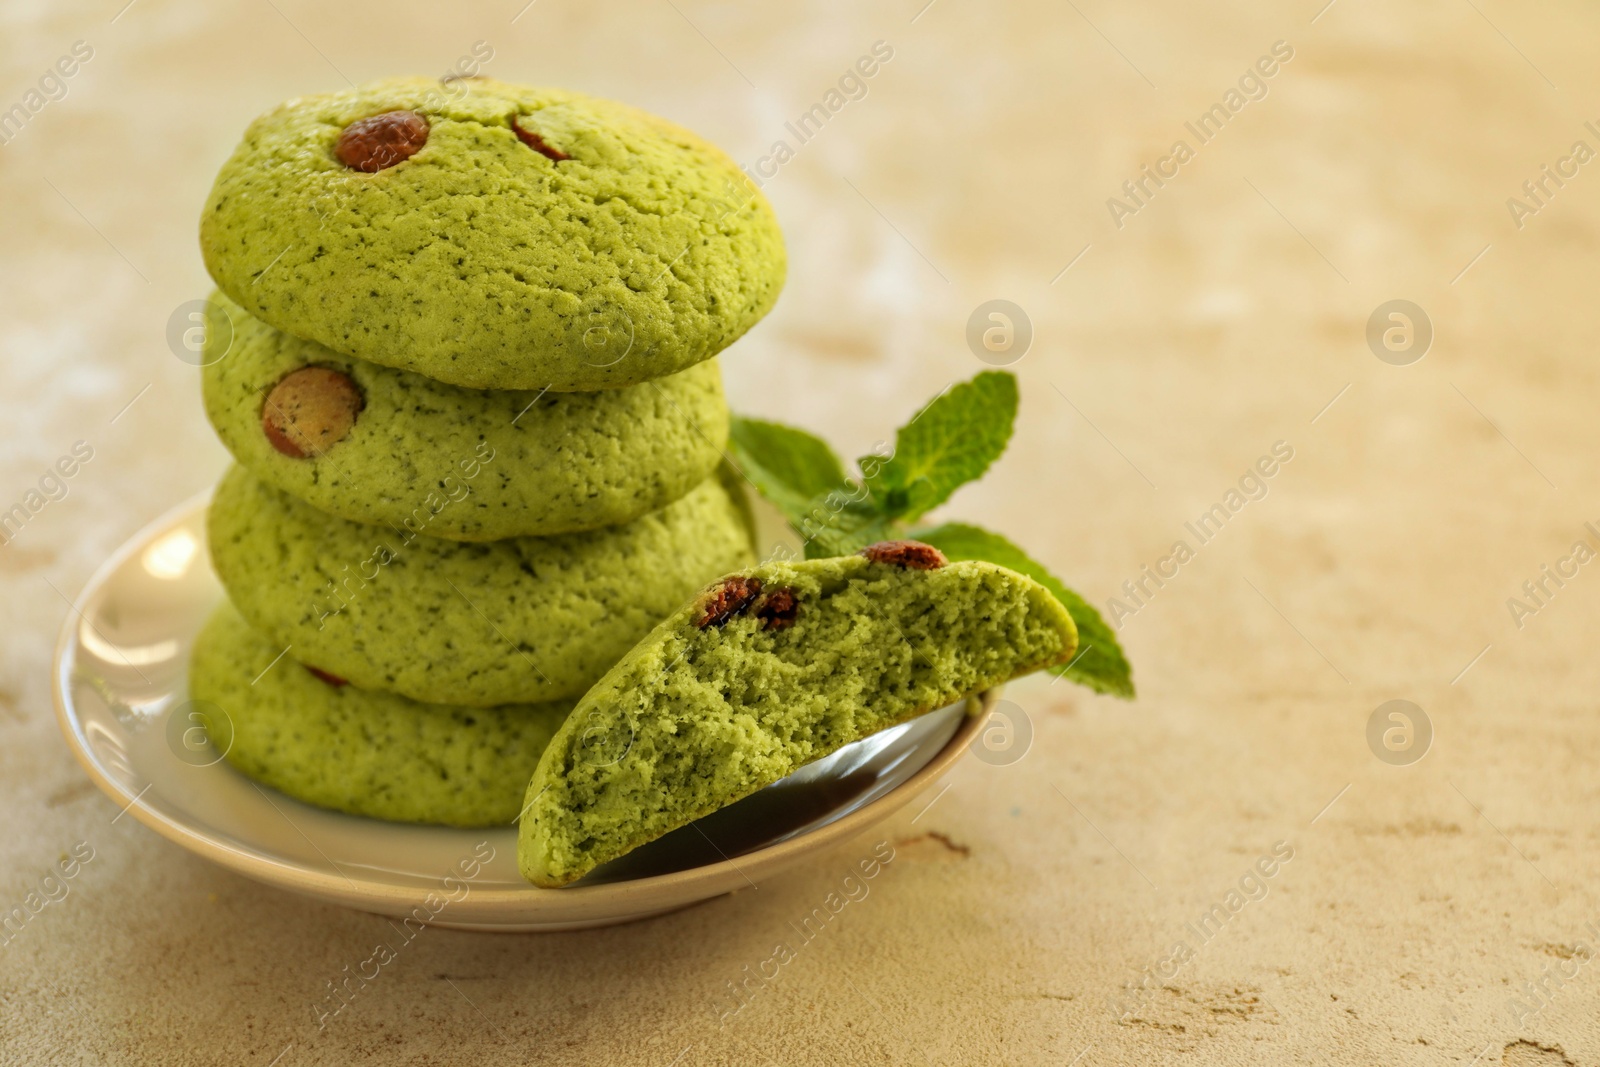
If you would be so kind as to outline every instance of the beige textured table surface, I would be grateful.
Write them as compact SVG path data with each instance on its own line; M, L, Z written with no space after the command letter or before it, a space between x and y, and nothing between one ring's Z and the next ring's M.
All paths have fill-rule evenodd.
M1464 0L1190 4L1036 3L712 4L696 0L410 5L106 0L0 8L0 108L11 108L80 40L93 55L0 149L1 510L80 439L95 456L0 552L4 635L0 651L0 907L18 903L77 841L94 848L67 895L0 948L0 1062L132 1064L1119 1064L1600 1064L1599 788L1600 580L1588 566L1518 621L1506 604L1600 520L1593 272L1600 231L1600 164L1567 163L1576 140L1600 150L1599 16L1589 4ZM751 165L878 40L894 56L766 186L790 240L790 283L775 313L725 359L736 406L810 426L858 455L939 387L982 368L963 340L968 313L994 296L1020 303L1034 323L1018 436L1004 462L945 510L1007 530L1099 604L1156 561L1279 440L1294 458L1123 625L1142 691L1132 706L1035 678L1010 690L1032 727L1032 748L1008 767L965 759L934 806L754 889L640 925L553 937L430 933L322 1031L312 1004L387 931L383 920L287 896L212 867L117 814L72 762L53 720L46 667L69 597L127 534L217 478L226 458L201 416L194 369L173 357L163 336L172 308L207 291L193 230L211 176L250 117L283 98L390 73L441 73L481 40L495 51L486 73L617 96L696 128ZM719 1021L726 991L882 837L897 857L872 886L740 1013ZM1368 315L1396 297L1424 307L1437 335L1421 362L1390 366L1368 350ZM1420 704L1435 734L1421 762L1391 766L1368 748L1368 716L1391 698ZM1187 129L1282 40L1293 56L1206 142ZM1169 179L1113 217L1106 201L1183 139L1192 151ZM1243 880L1253 894L1208 941L1188 927ZM1570 174L1516 215L1506 203L1547 164ZM1293 857L1258 882L1247 875L1275 845Z

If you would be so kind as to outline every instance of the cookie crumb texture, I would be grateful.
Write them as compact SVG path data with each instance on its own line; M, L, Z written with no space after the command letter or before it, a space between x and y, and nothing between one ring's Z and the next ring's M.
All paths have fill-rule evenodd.
M211 306L227 315L232 331L208 331L207 344L228 345L224 351L207 350L201 377L206 414L228 451L257 477L333 515L391 528L425 519L428 536L475 541L558 534L626 523L677 500L703 481L717 466L730 423L718 361L710 360L658 381L591 394L468 390L343 355L267 326L221 294L213 294ZM319 448L285 451L263 420L281 412L278 390L313 367L352 381L364 406L343 435ZM435 515L425 503L430 495L453 501Z
M746 520L718 478L708 479L681 500L624 526L547 538L517 538L481 544L448 541L399 529L362 525L327 515L235 467L220 482L208 513L208 541L215 570L241 614L291 656L349 681L353 687L398 693L417 700L477 707L572 698L582 694L660 620L691 599L713 576L748 564L754 556Z
M190 696L201 704L207 737L241 773L306 803L343 812L392 821L472 827L513 823L521 807L525 787L543 751L570 709L571 701L478 709L449 704L426 704L390 694L327 684L289 659L274 663L282 649L250 627L229 602L218 607L196 639L189 674Z
M519 823L519 865L526 879L543 886L565 885L604 863L749 794L856 740L1031 671L1070 659L1078 640L1070 615L1046 589L1022 575L985 562L957 562L932 570L909 569L856 556L793 563L770 563L736 575L739 596L723 596L727 579L664 621L586 694L542 758L528 789L526 810ZM751 610L732 614L719 626L700 626L708 602L735 603L754 586L765 591L768 606L784 591L796 610L786 626L769 626L758 595Z
M346 91L293 99L255 120L217 178L201 218L201 245L208 269L220 288L265 322L343 353L470 388L588 391L630 385L673 373L715 355L747 331L774 304L786 273L782 237L768 201L729 157L691 133L628 106L575 93L476 79L441 84L430 78L391 78ZM405 158L369 173L341 161L340 141L362 122L412 112L425 122L425 142ZM415 143L415 132L386 126L395 145L371 157L378 164Z

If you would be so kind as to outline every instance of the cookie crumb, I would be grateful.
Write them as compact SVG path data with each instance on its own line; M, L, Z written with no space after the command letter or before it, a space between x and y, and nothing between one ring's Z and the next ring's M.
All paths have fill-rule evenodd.
M571 159L569 155L546 142L540 134L524 127L520 118L512 121L512 128L517 137L526 145L553 161L563 161Z
M331 673L312 666L306 665L306 669L313 675L325 683L335 688L343 687L349 684L347 680Z
M366 173L374 173L404 161L420 150L428 141L429 127L427 119L415 111L397 110L354 121L342 131L335 147L335 155L346 167Z
M783 630L793 625L798 614L799 602L790 588L782 587L767 593L756 606L756 614L763 622L763 628L771 630Z
M720 627L733 617L743 612L756 598L762 590L761 580L752 577L730 576L704 592L699 599L696 626L702 630L712 626Z
M354 380L339 371L319 366L305 366L287 374L274 386L265 399L261 416L263 432L275 450L292 458L304 458L323 454L349 434L364 406L364 398Z
M925 570L939 569L948 563L947 558L934 546L912 540L897 540L874 543L861 550L859 554L874 562L893 565L910 569Z

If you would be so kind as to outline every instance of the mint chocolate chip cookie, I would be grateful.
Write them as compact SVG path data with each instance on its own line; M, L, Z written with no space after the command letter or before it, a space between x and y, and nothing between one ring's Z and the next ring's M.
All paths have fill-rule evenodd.
M203 398L210 421L233 456L259 478L329 513L360 522L399 527L418 513L430 491L460 498L427 524L428 536L475 541L563 533L625 523L682 497L715 469L728 432L729 416L715 359L641 385L593 393L470 390L353 358L271 328L219 293L211 301L233 323L230 346L202 369Z
M662 622L583 696L542 757L529 786L519 831L518 861L524 877L541 886L561 886L630 850L731 803L854 741L1013 678L1072 658L1077 632L1065 609L1044 586L1012 571L980 561L947 563L937 550L914 541L871 545L859 555L761 566L725 577Z
M768 202L728 156L685 130L632 107L571 92L478 79L389 78L348 90L293 99L256 119L219 174L201 218L201 246L209 272L223 291L267 324L346 354L469 388L572 391L609 389L670 375L711 357L737 339L772 307L785 277L785 255L780 231Z
M517 819L527 781L541 754L570 709L572 701L479 708L423 703L388 693L363 690L280 655L282 648L252 629L230 604L223 602L197 637L191 660L188 688L212 745L241 773L308 804L385 820L468 827L506 825Z
M625 525L553 537L465 543L429 536L431 522L469 501L431 493L418 521L394 528L358 524L324 513L234 466L219 483L207 517L213 567L242 615L293 657L361 687L398 693L422 701L477 706L578 697L658 622L714 576L749 563L753 557L748 517L718 477L708 479L678 501Z

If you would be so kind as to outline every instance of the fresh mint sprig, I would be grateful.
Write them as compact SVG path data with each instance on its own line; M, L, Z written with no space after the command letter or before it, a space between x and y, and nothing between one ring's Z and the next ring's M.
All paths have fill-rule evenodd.
M969 381L954 385L928 403L910 422L897 431L893 455L872 470L866 465L872 457L862 458L866 484L886 517L909 523L946 501L958 486L977 480L1004 451L1012 434L1018 403L1018 390L1013 374L989 370Z
M911 537L939 548L950 560L982 560L1003 566L1034 579L1047 588L1067 609L1078 629L1079 643L1075 658L1068 664L1054 668L1052 672L1096 691L1129 699L1135 695L1130 666L1112 630L1095 608L1017 546L1001 535L970 524L949 523L911 531Z
M1002 565L1039 581L1065 606L1078 628L1080 641L1075 659L1051 671L1096 691L1128 699L1135 695L1130 666L1113 632L1096 609L1004 536L964 522L917 527L917 520L949 499L956 489L981 477L1006 449L1013 431L1019 393L1012 373L987 370L940 393L896 432L894 448L888 455L867 455L858 460L859 475L851 477L826 441L799 429L775 422L734 417L729 441L734 460L760 493L776 507L803 540L807 559L847 554L880 540L910 537L936 546L951 560L982 560Z

